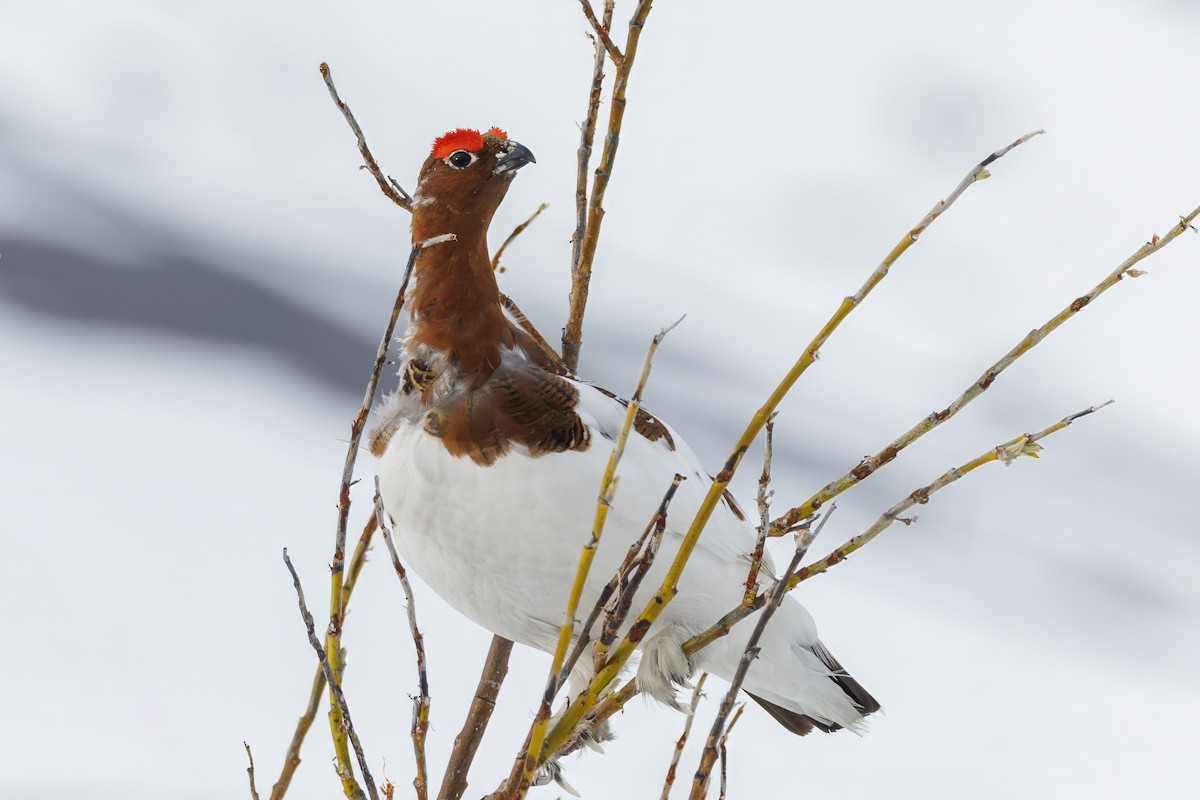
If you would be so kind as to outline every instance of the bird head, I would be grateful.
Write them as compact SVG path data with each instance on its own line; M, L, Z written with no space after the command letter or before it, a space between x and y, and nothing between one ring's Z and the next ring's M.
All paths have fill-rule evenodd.
M527 147L509 139L503 130L494 127L484 133L471 129L455 129L438 138L421 170L414 198L414 214L429 206L456 215L480 215L488 222L503 198L517 170L536 159Z

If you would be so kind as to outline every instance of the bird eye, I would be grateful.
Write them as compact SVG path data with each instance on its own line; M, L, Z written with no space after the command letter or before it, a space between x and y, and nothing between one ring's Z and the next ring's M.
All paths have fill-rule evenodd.
M465 150L459 150L454 152L446 158L446 163L456 169L462 169L473 163L476 159L475 155Z

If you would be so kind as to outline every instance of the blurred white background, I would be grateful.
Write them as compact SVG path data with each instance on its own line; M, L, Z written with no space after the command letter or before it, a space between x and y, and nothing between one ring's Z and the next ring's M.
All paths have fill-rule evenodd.
M385 169L409 187L434 137L450 127L500 125L539 157L515 184L493 228L496 243L543 200L552 206L509 250L503 284L552 340L565 319L574 162L592 52L575 2L193 2L8 0L0 12L0 331L0 513L8 639L0 731L0 795L11 798L246 798L243 739L252 744L265 797L306 698L314 665L279 551L288 546L318 610L324 594L346 434L407 252L407 217L377 192L316 70L326 59ZM1010 347L1200 201L1200 108L1195 101L1200 6L1190 1L734 3L660 1L642 38L592 291L582 373L626 393L649 335L684 312L689 316L660 352L647 400L716 469L749 415L821 323L913 223L987 153L1036 127L1048 133L1013 152L928 232L838 335L785 405L777 430L779 503L802 499L956 395ZM886 706L867 734L792 738L752 707L731 738L730 797L1200 797L1195 751L1200 701L1197 360L1200 238L1187 234L1004 374L973 406L845 498L815 550L828 551L911 490L995 444L1112 396L1117 404L1047 440L1042 460L986 469L937 496L914 527L895 530L802 592L832 650ZM374 771L406 789L412 775L408 695L417 686L399 588L378 554L362 578L347 627L347 693ZM623 715L607 755L569 759L567 777L587 797L656 797L682 717L638 702ZM417 585L432 678L431 765L444 764L490 639ZM483 795L507 770L544 682L547 657L519 648L467 796ZM311 733L289 798L330 798L339 792L321 719ZM713 682L682 768L690 776L721 690ZM632 4L618 5L618 42Z

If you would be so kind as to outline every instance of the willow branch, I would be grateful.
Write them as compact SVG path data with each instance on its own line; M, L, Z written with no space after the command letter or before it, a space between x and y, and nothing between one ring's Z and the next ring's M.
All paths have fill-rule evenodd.
M523 797L527 791L539 762L552 703L559 687L559 677L572 637L579 604L593 560L607 520L608 512L618 484L616 472L640 407L642 394L649 377L655 352L668 333L681 322L682 318L654 336L647 350L636 387L627 407L625 419L602 476L591 536L583 548L564 615L541 703L532 727L521 778L516 790L517 799Z
M653 533L632 574L625 583L620 594L605 615L605 623L600 636L593 649L594 664L598 671L606 660L608 652L631 609L633 600L655 559L665 532L668 508L678 487L685 477L676 472L651 523Z
M725 800L726 796L727 780L727 741L737 723L745 709L745 702L737 707L727 728L722 736L719 744L720 784L719 800Z
M917 489L882 515L869 529L849 540L823 558L798 570L787 586L788 592L801 582L826 571L875 538L897 520L911 525L916 518L903 519L899 516L914 505L927 503L933 494L985 464L999 460L1008 464L1021 455L1034 456L1042 448L1036 443L1041 439L1068 426L1077 419L1095 412L1113 402L1109 401L1071 415L1038 433L1022 435L1000 445L970 461L945 473L931 484ZM691 655L729 632L733 626L764 604L765 596L760 594L750 606L740 606L727 614L710 628L686 641L683 646L685 653Z
M341 112L356 137L359 151L364 161L364 165L375 179L383 193L396 204L407 211L412 212L412 197L402 189L395 180L384 176L366 141L365 136L347 104L340 97L334 84L328 63L322 62L319 69L331 97Z
M260 800L255 783L255 771L252 753L250 747L247 742L243 742L248 759L249 764L247 770L249 784L249 788L252 800Z
M512 642L499 636L494 636L466 719L462 729L456 738L437 800L460 800L466 790L468 773L495 706L499 690L507 674L509 657L513 646Z
M428 774L425 747L430 715L430 700L424 643L416 618L414 595L405 569L400 560L386 522L385 512L379 489L379 477L375 476L374 509L378 527L384 539L391 558L393 567L401 584L405 596L408 625L414 644L419 687L419 695L412 700L414 704L410 731L414 749L416 772L413 783L417 800L428 800Z
M606 19L603 24L597 18L589 0L580 0L583 11L601 45L616 66L620 66L624 58L620 51L612 41L609 34L611 26L611 3L606 3L605 14Z
M894 459L905 448L955 415L992 385L998 376L1022 356L1126 276L1137 277L1144 273L1133 268L1137 263L1159 251L1188 229L1200 214L1200 206L1184 217L1161 238L1156 235L1120 264L1089 292L1075 299L1040 327L1029 333L945 408L927 416L878 453L865 459L845 475L831 482L803 503L772 522L772 535L778 535L810 515L824 503L857 484Z
M280 776L272 788L270 800L282 800L288 789L292 778L301 761L300 756L301 746L320 707L321 696L327 687L322 666L318 665L313 679L309 699L305 710L298 722L286 754ZM367 521L346 569L346 576L342 589L342 597L341 601L343 626L348 612L348 604L362 568L366 561L366 555L376 529L376 519L373 514Z
M791 578L804 554L798 548L784 577L771 591L765 608L760 616L741 659L729 690L723 699L716 719L710 731L699 765L694 776L690 800L705 800L712 767L717 759L724 726L750 665L759 653L758 642L767 624L785 595L786 580Z
M350 489L363 430L377 391L380 376L405 299L405 295L417 257L424 249L457 239L454 234L444 234L415 244L410 253L400 288L379 346L361 406L351 425L351 434L344 463L339 493L338 514L334 554L331 562L330 607L328 631L326 637L325 652L332 671L339 680L343 669L341 644L343 571L347 521L351 503ZM350 764L339 706L331 702L330 724L339 774L342 778L344 789L349 797L355 790L356 786Z
M652 5L652 0L640 0L630 21L624 54L615 71L613 94L610 102L607 132L599 164L596 170L589 201L587 219L578 256L573 262L568 321L563 334L563 360L572 371L577 370L582 340L582 329L592 269L604 214L603 200L614 166L626 104L627 86L636 55L640 36Z
M548 208L548 204L542 202L532 215L524 221L516 226L514 229L504 241L493 256L491 264L493 271L498 271L503 272L504 270L500 265L500 261L503 254L512 241L516 239L542 212Z
M677 767L689 736L697 709L702 697L702 688L708 676L706 672L701 674L694 689L688 709L682 734L676 742L673 750L672 757L664 782L660 800L669 800L669 796L676 777Z
M772 460L773 456L773 434L775 413L768 418L765 428L765 439L763 459L763 468L758 482L757 503L760 519L754 548L751 554L751 564L745 584L744 604L752 603L758 589L758 576L764 555L766 538L770 525L770 501L772 493L770 489Z
M615 630L623 621L628 612L632 599L646 572L652 564L665 529L668 507L684 477L676 473L656 512L639 537L628 549L625 557L609 582L602 590L588 617L582 626L569 656L560 673L560 684L565 681L580 656L590 642L592 629L603 612L606 620L598 645L597 654L598 664L603 662L603 653L615 638ZM621 591L614 602L614 607L605 613L606 608L619 587Z
M285 548L283 552L284 561L292 577L300 611L305 624L309 641L315 652L324 672L325 677L340 713L339 717L353 745L361 772L367 785L367 791L372 800L378 800L378 793L368 767L361 743L352 723L347 701L341 687L339 678L327 656L326 650L316 636L313 618L306 605L301 582ZM364 796L351 774L350 779L353 784L353 791L348 790L346 796L352 800L361 800ZM347 783L346 777L342 775L344 787Z
M750 446L783 399L798 380L816 360L818 351L844 320L886 276L893 263L917 241L920 234L942 215L971 185L989 175L985 167L1037 133L1031 133L988 156L967 175L947 198L938 202L919 224L909 231L872 273L855 295L846 298L804 351L762 406L752 417L722 469L714 479L655 597L649 602L613 654L605 668L598 673L585 693L576 700L559 719L549 737L551 751L556 750L566 739L571 731L596 702L600 691L616 677L651 626L676 594L678 581L705 526Z
M963 465L948 471L930 484L918 489L886 511L872 526L823 558L798 570L789 583L789 591L803 581L828 570L871 541L899 519L899 515L918 504L925 504L934 493L955 482L984 464L998 461L1008 465L1021 456L1037 458L1037 453L1043 449L1037 442L1042 439L1071 425L1075 420L1091 414L1112 403L1110 400L1067 416L1058 422L1035 434L1024 434L995 447Z
M503 307L523 331L528 334L539 349L545 362L562 367L563 363L559 355L537 329L512 298L501 292L501 302ZM530 217L516 227L499 248L492 259L492 267L494 271L505 271L500 264L501 256L512 241L528 227L549 205L542 203Z
M593 71L587 110L581 129L580 145L577 152L576 195L576 228L572 236L572 249L571 266L573 275L579 263L587 216L587 177L593 146L594 137L604 78L605 52L601 42L595 41ZM602 27L610 30L615 0L606 0Z
M813 540L820 532L836 508L831 506L815 530L804 532L798 539L793 557L784 573L766 593L765 605L748 640L729 688L722 700L712 726L694 779L690 800L703 800L707 792L709 776L725 739L724 733L725 725L751 664L759 655L758 643L767 625L787 593L787 586L800 564Z
M981 457L948 472L932 484L915 491L887 512L865 533L852 539L819 561L798 570L785 590L790 591L802 581L845 560L847 556L867 543L893 522L898 521L908 524L915 522L916 518L904 518L899 516L914 504L927 502L932 494L986 463L999 460L1007 464L1021 455L1037 456L1039 440L1108 405L1104 403L1070 415L1039 433L1017 437L985 453ZM736 624L765 605L767 593L756 596L754 603L749 607L740 604L708 629L686 641L682 646L685 654L691 656L707 645L729 633ZM631 679L597 704L587 721L590 728L599 725L621 710L639 691L635 678ZM551 751L551 757L557 756L569 749L569 741Z

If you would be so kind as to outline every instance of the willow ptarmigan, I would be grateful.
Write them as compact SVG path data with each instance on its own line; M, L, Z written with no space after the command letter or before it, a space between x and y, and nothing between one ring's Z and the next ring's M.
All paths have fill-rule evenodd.
M578 379L504 314L487 247L487 228L519 168L535 160L530 151L494 127L485 134L460 128L439 138L422 168L413 198L412 239L418 244L452 233L456 239L424 248L417 257L407 303L412 318L403 345L400 389L381 403L370 449L378 456L382 498L406 563L450 605L492 633L552 653L582 546L590 534L600 478L626 414L626 404L611 393ZM640 646L639 687L658 700L675 706L677 689L697 667L727 679L732 678L754 623L748 619L688 661L680 643L712 624L741 601L756 532L727 494L701 537L680 582L678 593ZM670 507L666 534L644 587L658 585L709 485L703 466L679 435L647 412L640 413L619 469L621 479L580 605L585 615L657 508L675 473L686 476ZM744 689L792 733L856 727L880 705L845 671L818 639L811 615L789 595L765 631L760 654L745 679ZM763 584L773 576L769 557L763 562ZM573 690L586 676L574 675Z

